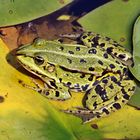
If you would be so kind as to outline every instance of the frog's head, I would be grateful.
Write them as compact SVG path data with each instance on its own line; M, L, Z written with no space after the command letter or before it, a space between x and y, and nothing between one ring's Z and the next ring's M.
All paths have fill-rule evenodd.
M39 39L35 40L32 44L24 45L18 48L16 53L18 62L26 69L32 73L38 76L43 79L46 77L48 77L54 79L55 79L56 76L55 67L53 64L48 63L48 61L47 57L45 53L45 51L47 47L47 41L42 39Z

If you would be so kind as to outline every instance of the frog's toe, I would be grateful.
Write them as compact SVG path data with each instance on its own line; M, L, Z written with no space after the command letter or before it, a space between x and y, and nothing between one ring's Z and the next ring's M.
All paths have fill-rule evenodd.
M63 112L69 114L71 114L82 119L83 123L83 124L91 121L92 120L96 119L98 114L95 112L94 114L93 111L88 110L84 108L79 107L75 107L73 107L78 109L76 110L69 110L71 109L64 110L60 110Z
M78 107L72 107L77 109L78 110L73 110L69 109L65 110L60 110L68 114L79 115L83 114L81 115L89 114L90 111L84 108Z
M73 33L69 34L60 34L59 37L64 38L75 39L81 36L81 34L79 33Z
M94 117L96 119L97 114L92 112L92 113L88 110L86 108L86 110L83 108L76 110L68 110L70 109L66 110L60 110L63 112L69 114L71 114L82 119L83 124L84 124L91 121L92 120L94 120Z
M74 106L73 108L78 110L82 110L87 111L89 109L78 106Z
M67 109L67 110L60 109L60 111L61 111L68 114L74 114L74 111L72 110Z
M36 84L35 83L36 87L35 86L31 86L27 84L26 84L22 81L20 81L20 84L24 87L29 88L27 89L31 89L39 93L40 93L44 90L38 85L40 84Z

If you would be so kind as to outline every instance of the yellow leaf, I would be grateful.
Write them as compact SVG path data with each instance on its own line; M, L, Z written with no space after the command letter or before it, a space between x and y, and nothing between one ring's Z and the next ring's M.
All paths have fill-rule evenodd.
M1 39L0 42L0 61L1 59L0 66L0 125L1 123L0 132L0 139L3 140L13 139L14 140L32 140L30 139L39 140L44 140L48 139L55 140L63 139L74 140L78 139L83 140L91 140L89 139L100 140L105 138L120 139L126 139L124 138L133 139L139 139L140 129L139 121L140 115L140 111L132 107L126 105L124 108L116 112L105 118L88 123L83 125L80 119L74 116L70 115L64 113L59 111L59 109L65 109L70 108L74 106L81 105L81 102L83 95L82 93L72 93L72 99L65 101L52 101L45 98L36 92L26 88L21 85L18 81L21 80L25 83L32 85L30 78L24 74L20 72L14 67L7 62L6 58L11 59L8 61L13 61L12 58L7 55L9 51Z

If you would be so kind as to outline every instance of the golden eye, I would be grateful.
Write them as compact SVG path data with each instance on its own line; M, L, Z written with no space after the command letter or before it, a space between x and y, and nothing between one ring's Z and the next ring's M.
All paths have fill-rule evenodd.
M35 56L37 57L34 57L34 60L35 64L40 65L42 65L44 62L44 58L39 56Z

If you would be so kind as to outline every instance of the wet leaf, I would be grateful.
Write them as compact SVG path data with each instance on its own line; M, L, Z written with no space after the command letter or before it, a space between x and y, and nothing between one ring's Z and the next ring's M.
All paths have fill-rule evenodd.
M77 117L65 114L59 110L81 105L82 101L83 94L77 93L72 93L72 99L65 101L52 101L47 99L35 92L22 86L19 81L22 81L27 84L33 85L29 77L24 74L20 69L18 64L13 64L14 59L11 55L7 55L9 51L3 42L0 39L0 61L1 59L0 68L0 105L1 109L0 122L1 125L0 130L0 139L15 139L32 140L30 139L39 140L37 139L44 140L48 139L55 140L63 139L74 140L80 139L81 140L87 140L118 139L140 139L140 124L139 126L140 111L132 107L126 105L124 108L116 112L105 118L100 119L87 124L81 124L81 120ZM127 1L126 2L118 0L105 5L107 8L104 12L104 6L99 8L92 12L91 14L95 12L93 18L88 18L89 25L85 24L85 28L93 25L94 28L88 29L92 31L94 30L98 33L102 33L113 38L117 40L121 39L121 44L125 44L130 45L128 40L124 37L130 37L128 30L125 27L132 27L132 23L131 18L135 18L137 12L132 13L135 11L132 7L133 7L139 10L139 6L135 5L136 0L132 1L135 2ZM127 11L130 18L130 22L126 17L128 24L125 26L123 24L122 29L123 33L119 34L122 30L119 28L114 28L114 26L119 25L120 26L121 21L116 20L114 22L114 18L119 18L120 10L124 13L121 18L125 18L127 14ZM122 4L122 6L126 4L126 6L129 2L129 6L125 9L121 9L119 5ZM108 9L111 17L106 18L102 16L103 12L105 17L107 12L108 13ZM111 12L115 10L117 15L114 17ZM100 15L101 19L96 17ZM130 12L135 15L132 16ZM9 62L6 61L6 57ZM97 20L92 20L95 18ZM126 21L123 22L126 24ZM126 13L124 12L126 9ZM107 25L107 21L109 22ZM112 21L113 23L109 23ZM118 21L118 24L116 22Z
M136 107L138 109L140 109L140 86L137 86L135 93L131 99L130 98L129 105Z
M133 25L137 16L139 15L140 8L139 3L140 5L140 1L138 0L132 0L134 1L128 0L114 0L96 9L85 16L79 20L79 21L85 29L86 30L92 31L110 37L115 40L121 44L125 47L130 49L131 51L132 47L132 38L131 40L132 35L132 31Z
M27 0L4 0L0 0L0 12L1 18L0 23L0 27L3 26L8 26L18 24L25 22L30 21L37 18L47 15L50 13L55 11L65 5L69 2L71 1L69 0L40 0L42 1L34 0L35 1Z
M140 17L138 17L134 25L133 34L133 52L134 66L135 67L131 68L131 72L132 72L136 79L140 81L140 54L139 56L140 52Z
M135 78L140 81L140 55L139 57L140 49L140 34L139 36L140 32L140 17L138 17L134 25L133 34L133 55L134 65L133 69L131 66L130 69ZM129 104L133 106L137 106L135 107L140 108L140 86L138 83L139 87L138 86L135 94L131 100L130 100Z
M27 84L34 86L29 77L22 73L20 69L17 64L15 65L12 61L15 60L10 58L14 57L10 55L8 49L0 39L0 61L1 59L0 68L1 66L0 73L0 101L1 99L0 106L1 110L0 121L1 126L0 129L0 139L15 139L28 140L32 139L36 140L41 139L39 140L44 140L48 139L55 140L63 139L74 140L80 139L81 140L92 140L94 137L94 140L100 140L104 138L121 139L125 139L126 137L130 139L140 138L139 136L140 130L139 125L140 111L136 110L132 107L127 106L119 111L105 118L86 124L81 124L81 120L74 116L66 114L60 111L60 109L65 109L81 105L81 101L84 94L76 93L72 93L72 99L65 101L55 101L49 100L40 95L36 92L26 88L21 85L21 81ZM7 57L8 63L6 60Z

